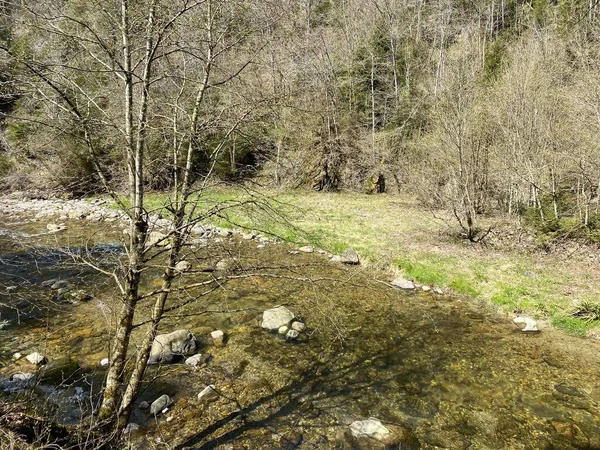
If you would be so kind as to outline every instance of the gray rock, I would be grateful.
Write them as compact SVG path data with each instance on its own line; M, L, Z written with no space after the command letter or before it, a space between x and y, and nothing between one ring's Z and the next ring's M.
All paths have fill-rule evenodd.
M202 354L197 354L187 358L186 357L185 364L192 367L196 367L202 364L203 360Z
M295 316L290 310L283 306L279 306L265 311L263 313L263 319L261 325L262 328L271 331L279 330L278 329L283 326L288 326Z
M101 360L99 364L102 367L107 367L109 364L109 358L105 358Z
M204 402L208 402L215 401L219 396L214 385L207 385L198 395L198 400L200 400Z
M299 332L293 329L288 331L285 337L287 341L292 341L297 339L299 335Z
M431 291L432 288L431 287L427 285L423 285L422 288L422 290L425 292L427 292Z
M284 326L286 325L282 326L278 329L278 334L283 335L287 334L287 333L289 330L288 326Z
M372 438L378 440L383 440L391 433L378 419L370 418L362 421L357 421L353 422L350 426L350 431L354 437L365 437Z
M28 372L19 372L14 374L13 374L10 379L11 381L16 382L25 383L25 384L34 379L35 375L34 373Z
M47 358L43 355L38 352L33 352L25 357L26 360L32 364L37 365L41 365L47 362Z
M227 271L232 270L238 267L238 265L239 265L237 260L233 258L227 258L221 260L216 263L215 269L219 271Z
M185 355L194 352L197 347L197 341L193 334L188 330L182 330L177 330L171 333L159 335L155 337L151 350L148 364L165 363L173 362L179 356Z
M185 272L190 270L192 266L190 262L188 261L182 260L177 263L174 268L176 272Z
M130 437L138 433L140 428L139 424L133 423L128 423L123 432L125 436Z
M437 287L434 287L433 290L434 293L439 295L443 295L445 293L442 291L443 290Z
M150 406L149 402L145 401L141 401L143 402L140 402L138 408L142 410L146 410L150 408Z
M60 280L57 278L52 278L54 279L47 280L42 282L41 285L43 287L50 287L52 286Z
M360 264L360 260L359 256L357 252L350 248L346 249L340 256L340 261L345 264L353 265L357 265Z
M312 253L314 252L314 248L310 246L303 246L299 248L298 247L298 251L304 253Z
M304 331L306 327L304 323L298 321L294 321L291 326L292 330L294 330L298 332L302 332Z
M67 289L70 287L70 283L68 281L64 280L58 280L51 285L50 288L56 290L63 289Z
M211 333L211 337L215 346L222 346L224 345L225 335L223 331L221 330L216 330L212 332Z
M395 279L390 283L394 286L404 290L414 290L415 286L413 282L404 278L400 277Z
M155 415L162 411L173 403L173 401L167 394L161 396L153 402L150 406L150 414Z

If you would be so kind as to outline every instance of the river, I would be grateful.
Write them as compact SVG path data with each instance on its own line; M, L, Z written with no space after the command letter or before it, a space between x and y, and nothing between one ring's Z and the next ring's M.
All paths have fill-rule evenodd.
M160 326L163 332L189 328L201 342L200 352L213 354L207 366L195 369L178 363L151 369L138 404L168 393L175 401L167 413L154 417L138 407L131 418L142 427L132 439L135 448L194 449L316 449L387 448L379 441L355 440L349 434L350 422L374 417L394 432L394 442L386 444L389 449L600 449L600 357L597 343L546 328L536 334L523 333L512 324L510 318L463 298L429 293L406 293L390 287L384 274L331 262L321 254L290 254L288 245L270 243L259 250L256 242L232 236L212 240L207 247L201 245L187 253L195 268L209 268L218 258L234 256L252 277L236 279L169 314ZM92 408L100 390L103 371L98 362L106 356L119 293L109 277L77 261L83 253L101 269L110 270L122 258L119 243L122 233L118 222L66 221L66 231L46 234L46 222L25 216L0 221L0 377L34 370L24 359L13 361L12 354L39 351L49 358L45 373L27 393L3 395L31 395L47 403L60 422L75 423ZM306 322L307 331L294 343L260 329L261 311L283 304ZM65 280L94 299L70 302L42 283L51 279ZM197 394L210 383L216 386L222 396L210 403L198 401ZM208 334L218 328L228 335L225 346L213 346ZM199 295L199 291L187 291L173 300L182 303ZM180 282L194 282L203 273L189 273Z

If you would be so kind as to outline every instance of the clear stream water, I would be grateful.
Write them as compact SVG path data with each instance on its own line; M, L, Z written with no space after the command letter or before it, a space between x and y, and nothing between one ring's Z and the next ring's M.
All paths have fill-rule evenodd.
M207 269L224 255L235 256L247 271L264 275L233 280L194 301L202 292L191 289L173 297L174 303L189 303L169 313L160 328L165 332L188 327L201 341L200 353L212 353L212 359L203 369L177 364L150 369L140 400L152 401L165 393L176 401L167 413L154 418L138 408L131 419L142 426L141 433L132 440L137 448L192 449L383 449L385 445L375 441L354 441L348 434L348 425L355 420L376 417L395 433L395 441L388 449L600 449L600 344L547 329L536 335L519 332L509 318L460 298L423 293L405 294L380 281L386 277L357 267L342 267L317 254L290 255L285 245L270 244L264 249L256 249L256 242L232 238L187 252L194 269ZM72 423L95 402L103 378L98 362L107 355L110 329L118 303L117 291L110 278L76 262L72 255L86 255L103 269L110 269L118 261L120 229L116 223L71 221L64 232L44 235L45 223L15 217L0 226L0 377L33 369L24 361L13 362L10 355L38 350L48 356L49 362L33 393L53 407L58 420ZM284 304L306 322L309 331L292 344L259 328L262 310ZM43 282L55 278L65 279L96 298L73 305L61 302ZM204 404L195 398L202 388L213 383L223 395L216 401ZM213 347L208 334L215 329L223 329L228 337L225 347ZM180 283L194 282L212 275L202 272L183 275ZM160 267L149 271L147 287L152 287ZM143 309L136 320L145 318Z

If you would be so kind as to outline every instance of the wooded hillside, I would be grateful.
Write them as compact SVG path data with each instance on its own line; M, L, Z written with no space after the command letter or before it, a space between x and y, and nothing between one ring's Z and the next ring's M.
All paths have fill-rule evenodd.
M132 44L132 71L119 66L123 58L116 4L86 0L2 1L0 28L0 77L3 138L0 168L4 187L57 189L79 195L103 190L91 154L113 184L125 183L123 114L120 98L126 73L133 74L133 105L150 104L148 120L130 124L135 132L148 134L145 167L147 188L168 188L178 176L178 160L172 152L193 140L207 157L192 162L197 178L212 172L229 181L257 176L262 182L284 186L367 191L402 191L418 196L424 204L451 209L470 239L479 236L478 217L485 213L519 214L546 231L564 229L593 238L599 237L600 136L600 6L597 0L398 0L136 1L127 25L140 39ZM144 77L145 27L165 29L158 39L152 76ZM195 118L190 114L205 75L203 98ZM158 23L147 25L145 10L156 5ZM216 150L220 154L216 165L208 164Z

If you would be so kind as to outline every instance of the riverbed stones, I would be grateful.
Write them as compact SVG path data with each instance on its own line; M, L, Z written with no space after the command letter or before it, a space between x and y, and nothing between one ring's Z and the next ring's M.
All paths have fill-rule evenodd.
M25 357L26 360L30 363L37 366L45 364L47 362L47 358L43 355L38 352L33 352Z
M186 272L190 270L192 266L190 262L185 260L182 260L177 263L174 268L175 270L176 271L181 273Z
M350 425L350 429L352 436L357 437L366 437L375 439L379 440L383 440L391 434L390 430L383 425L378 419L372 418L368 418L370 419L359 421L355 421Z
M293 330L289 330L285 336L285 339L288 341L293 341L297 339L299 335L299 332L295 330L291 329Z
M271 331L279 330L278 329L283 326L288 326L295 317L294 313L290 311L290 310L283 306L279 306L268 310L263 311L263 319L261 325L262 328Z
M173 400L168 395L164 394L155 400L150 406L150 413L151 415L155 415L167 408L172 404L173 404Z
M303 322L298 321L294 321L291 326L292 330L294 330L298 332L302 332L305 330L306 326Z
M414 290L415 288L415 284L410 280L408 280L402 277L398 277L391 281L392 286L396 287L403 290Z
M229 271L234 269L238 267L239 263L238 262L235 258L226 258L217 262L216 266L215 264L215 269L218 271Z
M520 328L522 332L539 332L539 329L537 327L537 322L533 319L525 316L521 316L513 319L513 323Z
M51 285L50 286L51 289L56 290L63 289L67 289L71 286L69 282L65 280L57 280Z
M344 264L352 265L356 265L360 264L360 259L358 253L354 250L350 248L347 248L340 256L340 262Z
M194 352L197 347L197 341L193 334L188 330L182 329L169 333L156 336L153 342L149 358L148 364L167 363L173 362L180 356Z
M193 367L197 367L202 364L203 358L202 354L196 354L185 359L185 365L187 365Z
M218 392L216 390L215 385L208 385L199 393L197 397L199 401L206 402L211 402L217 400L219 396Z
M211 338L213 342L214 345L218 347L223 346L225 342L225 335L223 331L221 330L216 330L212 332L211 333Z

